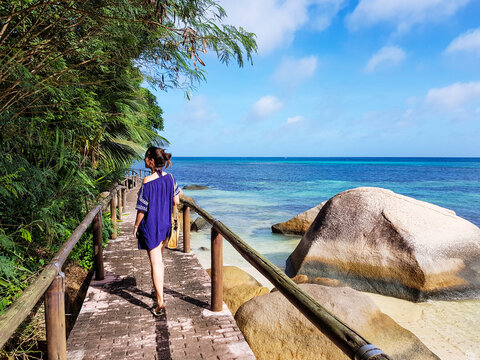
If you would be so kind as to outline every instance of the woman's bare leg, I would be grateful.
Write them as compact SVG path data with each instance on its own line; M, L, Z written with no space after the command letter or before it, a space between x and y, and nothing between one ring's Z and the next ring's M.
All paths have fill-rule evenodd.
M164 298L163 294L164 280L164 265L163 254L165 246L168 241L163 241L160 245L155 248L148 251L151 267L152 278L155 290L157 301L157 311L163 306Z

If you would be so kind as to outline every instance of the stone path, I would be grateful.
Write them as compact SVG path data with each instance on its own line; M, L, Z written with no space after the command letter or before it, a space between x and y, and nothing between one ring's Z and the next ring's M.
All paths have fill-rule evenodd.
M71 360L120 359L223 360L236 359L241 360L256 359L237 326L231 313L224 304L224 311L216 313L209 311L210 303L210 279L206 272L200 265L194 254L185 254L180 251L165 249L165 294L166 308L160 317L155 318L149 311L153 304L153 288L148 257L146 251L136 250L136 240L130 235L136 213L135 206L137 191L127 193L127 204L122 221L119 225L120 232L118 238L110 241L104 252L105 277L103 281L92 280L81 311L67 342L67 358Z

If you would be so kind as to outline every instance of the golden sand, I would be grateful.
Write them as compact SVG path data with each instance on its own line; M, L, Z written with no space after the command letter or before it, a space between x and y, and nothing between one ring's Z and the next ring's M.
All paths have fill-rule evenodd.
M413 333L431 350L443 360L480 360L480 300L444 301L430 301L422 303L415 303L395 298L365 292L377 305L383 312L391 317L400 325Z

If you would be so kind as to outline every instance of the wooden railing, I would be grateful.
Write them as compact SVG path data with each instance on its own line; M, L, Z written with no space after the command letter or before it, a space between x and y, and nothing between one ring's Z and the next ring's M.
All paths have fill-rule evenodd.
M212 225L211 236L211 311L222 311L223 283L223 252L222 239L225 238L240 254L246 260L252 265L263 275L314 325L351 359L359 360L390 359L384 352L372 344L340 320L318 303L315 299L305 292L276 266L271 263L263 256L252 248L220 221L214 218L206 211L187 199L181 199L183 206L183 216L184 252L190 252L190 208Z
M0 317L0 348L2 348L31 311L43 295L45 295L45 319L48 359L66 359L65 303L64 299L65 289L65 276L62 271L62 267L73 248L92 222L93 224L94 266L96 279L101 281L104 277L102 238L102 210L109 205L112 219L113 227L112 239L117 238L117 227L116 220L121 218L125 202L126 191L135 187L141 180L140 171L130 171L122 183L115 186L107 197L91 209L84 219L60 249L56 255L35 280L32 284L28 286L22 294Z
M149 171L133 169L128 171L125 180L114 188L106 198L91 210L51 261L37 278L4 314L0 315L0 349L5 344L40 299L45 293L45 311L48 359L66 360L65 305L64 301L65 285L65 277L61 269L71 251L89 225L93 223L94 265L97 280L102 280L104 276L102 241L102 210L109 204L114 228L112 239L116 238L117 233L116 224L117 216L121 218L125 200L126 191L137 186ZM220 221L214 218L206 211L187 199L181 199L183 216L183 252L190 253L190 208L212 225L211 234L211 279L212 283L211 302L212 311L221 311L223 299L223 237L227 240L241 255L261 273L313 324L350 358L357 360L389 360L389 357L316 302L312 297L301 289L277 267L243 241L243 240Z

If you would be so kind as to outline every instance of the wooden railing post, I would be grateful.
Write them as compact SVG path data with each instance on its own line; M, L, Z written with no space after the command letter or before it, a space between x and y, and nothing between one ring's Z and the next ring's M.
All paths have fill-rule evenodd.
M94 260L95 280L103 280L104 278L103 250L102 222L102 211L100 210L95 217L93 221L93 234L94 256Z
M122 218L123 200L121 192L121 189L118 189L117 192L118 206L117 204L118 210L118 220L121 220Z
M211 307L211 311L218 312L222 310L223 294L223 239L221 234L212 226L211 233Z
M126 188L122 188L124 189L121 189L122 205L122 213L125 212L126 202Z
M116 212L116 194L114 194L111 199L110 206L111 214L111 218L113 226L113 231L111 237L112 239L116 239L117 237L117 231Z
M190 208L184 204L183 209L183 252L186 253L190 253Z
M45 310L46 332L48 359L61 360L66 360L66 338L65 315L65 300L64 296L65 290L64 274L61 271L55 278L45 294Z

